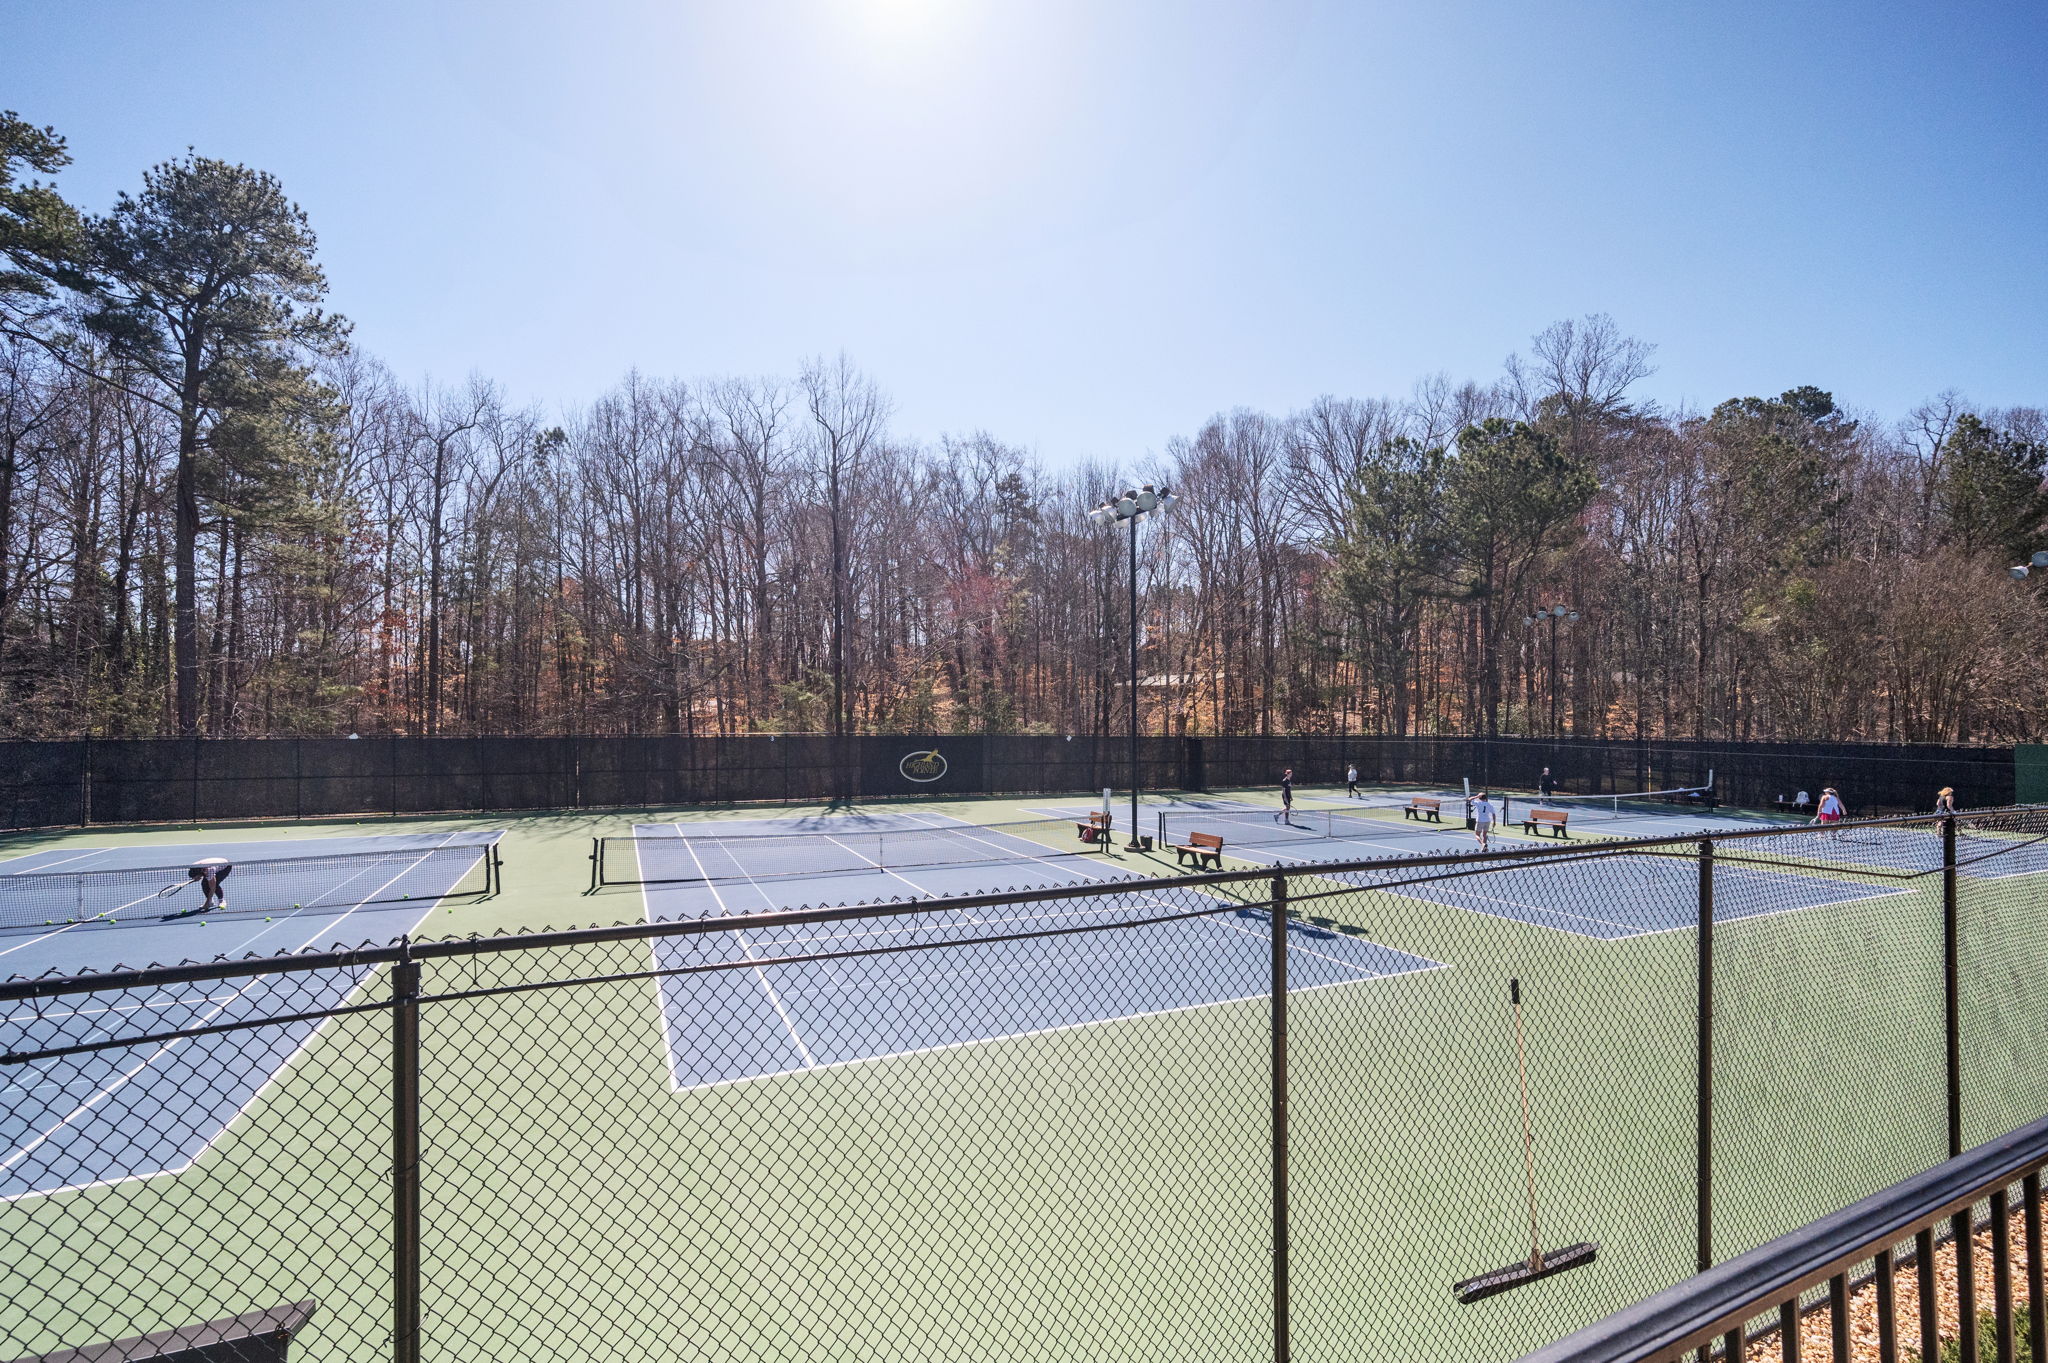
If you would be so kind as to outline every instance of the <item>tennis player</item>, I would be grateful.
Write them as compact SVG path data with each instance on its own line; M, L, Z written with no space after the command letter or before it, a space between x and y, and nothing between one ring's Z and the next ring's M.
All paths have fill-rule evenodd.
M1845 817L1845 808L1836 790L1831 787L1823 789L1821 799L1813 822L1822 825L1829 825L1841 822Z
M1489 851L1489 839L1492 826L1498 813L1488 794L1482 790L1471 803L1470 814L1480 850Z
M1280 783L1282 807L1275 815L1275 821L1291 823L1291 815L1294 793L1294 774L1291 767L1284 770Z
M224 857L208 857L195 860L188 869L188 878L200 885L204 900L198 912L216 908L227 909L223 883L233 871L232 863Z
M1538 785L1539 796L1547 799L1556 793L1557 784L1549 767L1545 766L1540 773Z
M1347 784L1347 797L1354 798L1359 797L1358 786L1358 772L1355 763L1348 765L1346 774Z
M1956 805L1953 788L1944 786L1938 793L1934 809L1935 814L1954 814L1958 812Z

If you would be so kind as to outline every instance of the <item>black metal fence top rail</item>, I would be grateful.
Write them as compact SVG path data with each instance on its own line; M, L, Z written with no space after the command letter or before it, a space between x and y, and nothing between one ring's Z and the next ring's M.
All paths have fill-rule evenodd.
M770 928L871 918L933 914L997 906L1097 898L1180 889L1210 889L1285 878L1297 880L1365 872L1483 871L1514 863L1549 864L1782 838L1816 833L1814 825L1787 824L1780 826L1623 839L1588 844L1374 858L943 897L788 910L754 915L510 933L498 936L420 941L405 939L382 945L68 975L45 975L0 981L0 1003L59 996L286 973L371 967L388 964L624 942L729 931L736 926ZM1913 815L1850 821L1830 826L1832 830L1938 826L1943 818L1981 819L2045 808L2018 805L1951 816ZM1873 874L1865 867L1845 866L1840 874Z
M1719 1338L1765 1310L1855 1268L1880 1251L1935 1225L2048 1165L2048 1117L2043 1117L1695 1276L1523 1357L1520 1363L1667 1363Z

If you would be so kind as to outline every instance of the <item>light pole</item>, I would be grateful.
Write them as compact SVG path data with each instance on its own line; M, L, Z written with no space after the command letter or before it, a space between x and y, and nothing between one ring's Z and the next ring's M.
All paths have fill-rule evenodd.
M1138 646L1139 637L1137 528L1140 521L1155 513L1162 513L1177 500L1169 491L1146 484L1140 488L1127 490L1119 497L1107 501L1087 513L1090 520L1099 526L1110 526L1127 521L1130 527L1129 556L1130 651L1129 656L1129 726L1131 805L1131 831L1126 850L1141 850L1139 815L1139 735Z
M1549 668L1548 681L1551 737L1558 737L1558 690L1557 625L1561 622L1577 623L1580 612L1564 604L1556 604L1547 608L1538 606L1532 616L1524 617L1523 624L1532 629L1544 624L1549 626Z
M2030 565L2016 565L2009 569L2009 576L2015 580L2024 580L2029 577L2031 569L2039 569L2048 568L2048 550L2039 550L2031 555Z

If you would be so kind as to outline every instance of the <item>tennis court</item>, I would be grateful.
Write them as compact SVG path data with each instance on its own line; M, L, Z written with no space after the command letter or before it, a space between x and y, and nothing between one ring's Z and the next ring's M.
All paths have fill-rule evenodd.
M385 942L414 930L443 896L474 880L496 835L446 834L56 850L0 863L0 974L74 974L137 965ZM179 1040L137 1051L111 1050L33 1064L9 1072L0 1119L0 1199L174 1171L188 1166L296 1053L319 1024L310 1021L229 1033L208 1044L209 1083L190 1084ZM12 1003L4 1019L7 1050L28 1051L79 1044L114 1035L213 1026L334 1007L346 1001L372 972L347 968L162 988L75 1003ZM233 912L197 914L198 890L183 881L183 865L218 854L237 862L226 884Z
M1938 827L1859 827L1840 831L1820 829L1772 841L1772 856L1903 874L1925 874L1943 866L1943 845ZM2027 833L1964 829L1957 830L1956 851L1958 874L1979 879L1995 879L2048 871L2048 838Z
M717 972L667 977L661 990L673 1081L681 1089L912 1054L1261 997L1270 979L1270 917L1217 896L1215 913L1187 917L1186 905L1136 890L1110 898L770 928L663 940L656 947L662 969L752 960L774 970ZM924 813L869 816L855 829L842 817L796 832L787 821L721 822L715 835L698 826L640 825L634 829L650 918L672 920L760 913L878 898L913 899L1139 879L1157 866L1068 853L1055 835L1066 821L1051 821L1040 839ZM1290 988L1299 992L1437 968L1440 963L1375 944L1360 935L1289 923ZM819 953L964 943L947 952L905 953L888 977L889 1006L877 1013L873 972L850 973L841 961L780 961ZM858 864L891 858L902 861L955 854L982 861L895 868ZM981 940L1065 930L1055 951L1039 940Z
M1698 868L1690 853L1573 857L1568 844L1546 843L1553 856L1529 865L1497 865L1460 872L1437 868L1409 877L1397 869L1329 873L1330 880L1363 888L1377 888L1474 913L1605 940L1685 929L1697 924ZM1216 807L1206 811L1164 811L1158 816L1161 835L1175 842L1193 830L1223 834L1226 855L1254 864L1296 867L1393 855L1430 856L1477 851L1476 838L1463 830L1362 812L1297 811L1289 822L1275 821L1273 809ZM1886 893L1865 883L1813 874L1722 865L1716 872L1715 921L1721 922L1874 898ZM1667 814L1665 833L1695 832L1696 811ZM1495 836L1493 850L1533 846L1533 840ZM1933 864L1940 864L1937 838Z

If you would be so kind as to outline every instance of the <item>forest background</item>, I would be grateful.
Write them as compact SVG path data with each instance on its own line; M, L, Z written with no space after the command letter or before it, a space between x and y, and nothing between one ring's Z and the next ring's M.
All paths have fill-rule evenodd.
M1983 410L1946 391L1895 420L1853 410L1799 374L1776 397L1736 396L1699 412L1637 399L1655 351L1601 314L1553 324L1488 379L1427 376L1402 397L1325 397L1287 414L1230 408L1142 460L1052 465L984 430L919 440L893 428L885 390L845 356L811 359L787 374L676 379L631 373L579 411L543 416L490 382L401 384L327 312L313 227L271 175L193 154L155 167L105 215L68 204L53 181L68 159L61 135L5 114L0 141L0 736L893 732L1118 733L1127 701L1127 541L1084 514L1135 481L1172 488L1181 500L1140 537L1141 710L1148 732L1497 734L1970 743L2035 739L2043 728L2048 574L2010 575L2048 542L2048 415L2036 407Z

